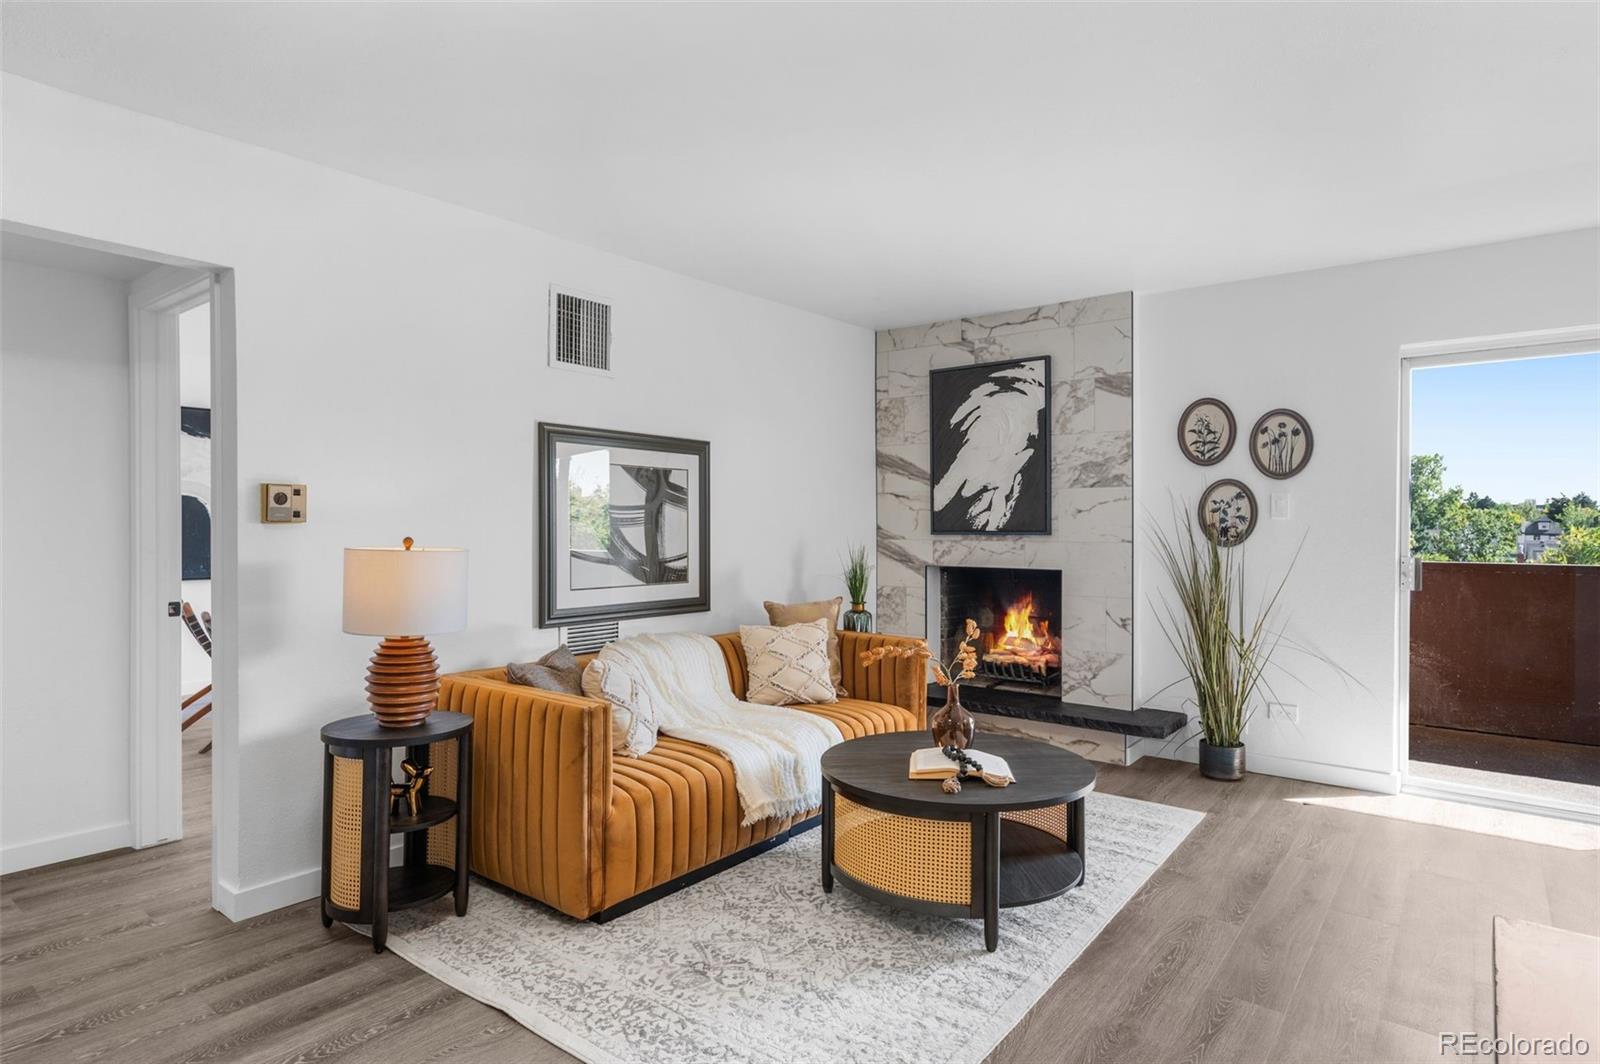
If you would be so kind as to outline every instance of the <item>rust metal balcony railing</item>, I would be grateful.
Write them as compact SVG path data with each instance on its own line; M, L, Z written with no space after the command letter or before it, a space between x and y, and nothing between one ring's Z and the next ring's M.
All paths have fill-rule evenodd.
M1600 566L1424 562L1419 589L1411 597L1410 670L1410 722L1414 724L1600 746Z

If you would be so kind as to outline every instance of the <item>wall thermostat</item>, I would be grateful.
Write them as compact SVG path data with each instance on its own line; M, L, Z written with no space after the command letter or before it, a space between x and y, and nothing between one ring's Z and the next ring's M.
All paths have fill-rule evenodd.
M303 523L306 518L306 484L262 483L261 488L261 522L266 523Z

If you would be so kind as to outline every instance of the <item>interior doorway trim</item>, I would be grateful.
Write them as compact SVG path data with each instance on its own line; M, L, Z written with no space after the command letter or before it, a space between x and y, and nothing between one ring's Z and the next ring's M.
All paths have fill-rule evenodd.
M1558 798L1515 793L1456 781L1412 778L1409 766L1410 597L1415 588L1415 569L1410 550L1410 478L1412 374L1415 369L1586 353L1600 350L1600 323L1575 326L1405 345L1399 347L1400 403L1397 492L1398 524L1396 546L1397 597L1396 698L1395 731L1396 769L1402 792L1469 803L1502 810L1600 823L1600 811Z
M208 271L165 267L134 280L129 289L129 357L132 435L129 474L132 514L129 561L131 578L130 814L133 847L141 848L182 838L181 747L179 714L180 662L179 624L168 614L167 604L181 593L181 524L179 458L180 425L177 315L211 299L212 277Z

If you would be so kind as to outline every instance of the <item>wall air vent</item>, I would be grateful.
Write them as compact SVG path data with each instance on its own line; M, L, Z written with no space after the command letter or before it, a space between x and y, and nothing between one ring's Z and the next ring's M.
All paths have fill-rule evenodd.
M563 627L564 643L573 654L594 653L607 644L616 641L619 637L619 626L617 621L604 621Z
M612 307L608 301L551 285L550 294L550 308L549 365L556 367L609 375L612 371Z

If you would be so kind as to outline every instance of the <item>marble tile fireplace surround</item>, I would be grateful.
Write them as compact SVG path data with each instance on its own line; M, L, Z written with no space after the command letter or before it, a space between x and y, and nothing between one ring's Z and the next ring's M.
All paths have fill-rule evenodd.
M950 570L1029 571L1053 574L1060 601L1036 603L1056 611L1049 628L1060 649L1059 676L1044 689L1069 705L1105 710L1132 710L1132 294L1124 293L878 332L876 369L878 626L881 631L928 633L931 647L942 645L937 588ZM1051 534L1028 536L932 536L928 374L931 369L1041 355L1051 356Z

